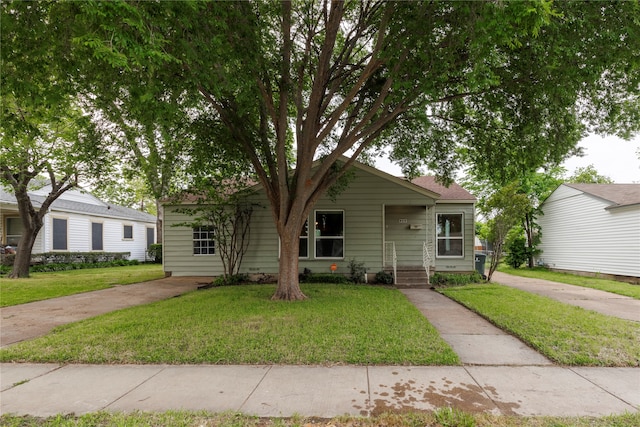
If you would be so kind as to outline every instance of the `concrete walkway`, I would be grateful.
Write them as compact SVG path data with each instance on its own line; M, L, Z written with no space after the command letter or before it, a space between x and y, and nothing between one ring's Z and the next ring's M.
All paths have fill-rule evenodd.
M555 299L561 302L577 306L611 316L633 321L640 322L640 300L594 289L538 279L528 278L496 272L492 276L493 282L520 289L529 292Z
M328 418L345 414L365 416L376 415L386 411L427 410L450 406L469 411L511 415L598 416L640 411L640 368L571 368L556 366L528 347L442 295L428 289L404 289L404 293L432 323L460 356L464 366L326 366L108 365L0 364L0 413L41 416L72 413L79 414L101 410L118 411L160 411L175 409L221 411L237 411L258 416L291 416L295 414ZM70 297L2 309L2 345L45 334L55 324L66 323L124 307L171 297L196 288L209 278L186 279L168 278L136 285L131 285Z
M438 331L442 337L453 349L458 355L463 364L472 365L552 365L551 361L526 345L518 339L498 328L483 318L450 299L434 291L426 289L402 289L401 291L421 312Z

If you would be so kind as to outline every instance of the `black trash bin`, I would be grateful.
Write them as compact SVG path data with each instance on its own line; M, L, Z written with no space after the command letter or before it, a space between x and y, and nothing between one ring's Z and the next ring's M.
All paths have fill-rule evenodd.
M486 254L482 253L475 253L475 267L477 272L481 275L483 279L487 279L484 272L485 268Z

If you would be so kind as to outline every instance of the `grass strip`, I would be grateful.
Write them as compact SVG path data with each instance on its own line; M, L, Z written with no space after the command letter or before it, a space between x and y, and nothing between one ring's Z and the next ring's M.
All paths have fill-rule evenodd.
M546 280L600 290L637 299L640 299L640 286L618 281L605 279L594 277L589 277L566 273L549 271L548 269L540 267L515 269L502 264L498 267L498 271L517 276Z
M301 286L310 299L300 302L270 301L275 285L249 285L215 288L193 292L181 297L127 309L57 328L49 335L0 350L0 361L37 362L168 364L337 364L459 365L458 357L421 313L398 290L371 286L313 284Z
M92 413L80 416L62 415L45 418L39 418L27 416L21 417L9 415L0 415L0 424L9 427L65 427L94 426L162 426L201 427L205 426L228 427L299 427L304 426L325 427L383 427L439 427L443 426L460 427L466 426L473 427L635 427L640 425L640 413L617 415L602 417L526 417L502 416L486 414L470 414L450 408L443 408L432 412L387 413L373 417L363 417L343 416L330 419L307 418L300 416L288 418L260 418L232 412L216 413L180 411L171 411L154 413L142 412L125 413L105 412Z
M16 279L0 278L0 307L4 307L91 291L109 288L115 285L124 285L156 279L164 277L161 264L141 264L141 265L64 271L60 272L32 273L29 278Z
M499 327L511 333L552 360L562 365L582 366L640 367L640 323L620 319L558 302L549 298L536 295L516 289L496 284L484 284L439 289L440 292L457 301L486 318Z

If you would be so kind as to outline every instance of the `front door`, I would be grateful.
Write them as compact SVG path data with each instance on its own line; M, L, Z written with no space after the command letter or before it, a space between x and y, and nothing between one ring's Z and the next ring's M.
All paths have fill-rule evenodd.
M397 261L397 266L422 266L423 260L423 244L427 239L427 210L425 206L385 206L385 242L395 242Z

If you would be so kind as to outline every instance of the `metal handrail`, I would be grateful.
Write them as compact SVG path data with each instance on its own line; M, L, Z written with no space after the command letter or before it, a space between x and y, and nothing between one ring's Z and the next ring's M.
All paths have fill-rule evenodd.
M423 243L423 266L425 269L427 277L427 285L430 285L429 269L431 257L430 256L428 248L428 244L425 240Z
M394 285L396 284L397 270L397 255L394 241L385 242L384 261L385 267L388 265L390 260L393 270L393 281Z

